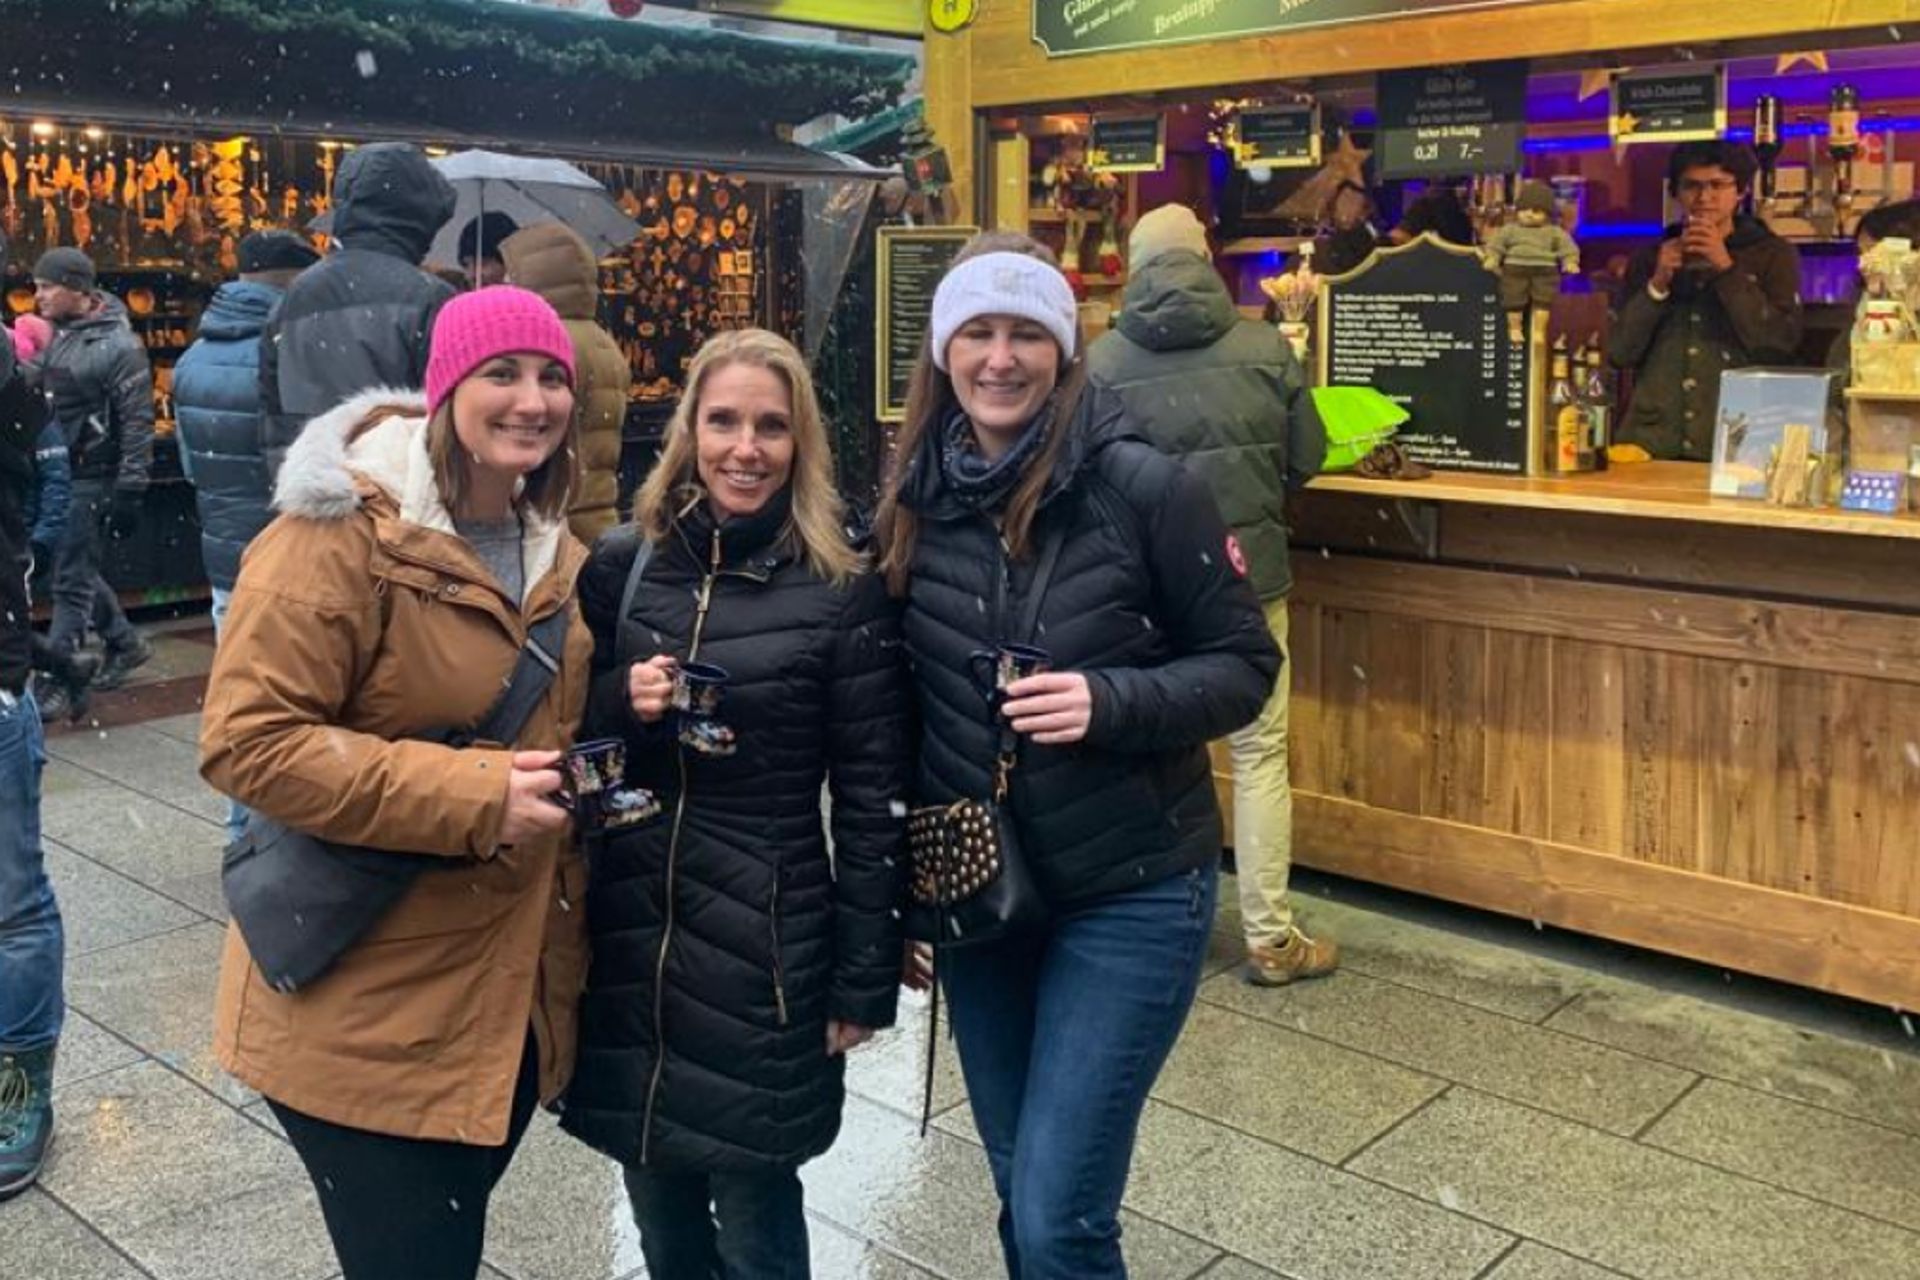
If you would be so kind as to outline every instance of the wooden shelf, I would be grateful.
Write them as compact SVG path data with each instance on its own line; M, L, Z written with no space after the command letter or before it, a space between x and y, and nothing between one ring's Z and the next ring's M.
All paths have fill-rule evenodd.
M1247 256L1269 252L1288 253L1296 251L1303 245L1312 242L1313 236L1280 236L1276 237L1249 237L1226 242L1219 251L1219 257Z
M1349 474L1322 475L1309 484L1315 491L1347 493L1394 499L1564 511L1652 519L1920 541L1920 515L1876 515L1829 509L1780 508L1757 501L1717 497L1707 492L1708 467L1702 463L1658 462L1617 465L1605 472L1570 478L1525 478L1442 471L1425 480L1373 480Z

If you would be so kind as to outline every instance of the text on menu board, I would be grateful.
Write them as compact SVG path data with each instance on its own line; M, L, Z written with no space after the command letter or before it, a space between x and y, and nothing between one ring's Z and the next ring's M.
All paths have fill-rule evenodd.
M876 376L876 417L883 422L903 422L913 369L927 336L934 292L959 249L978 229L970 227L911 228L882 226L877 233Z
M1163 167L1165 160L1165 142L1164 117L1157 115L1148 116L1094 117L1089 128L1088 164L1091 169L1108 172L1155 172Z
M1550 2L1546 0L1033 0L1033 37L1049 58L1294 30L1310 27Z
M1311 167L1321 163L1321 126L1319 108L1311 103L1246 107L1238 113L1235 123L1235 159L1242 167L1260 165L1272 168Z
M1444 176L1510 172L1519 168L1525 128L1527 61L1509 60L1383 74L1379 81L1380 167L1383 177Z
M1619 142L1669 142L1712 139L1722 136L1727 128L1726 87L1723 68L1717 64L1662 71L1623 73L1613 80L1610 119L1610 135Z
M1446 247L1424 236L1407 245L1377 254L1356 272L1325 284L1321 302L1321 372L1323 385L1369 385L1408 410L1412 418L1395 437L1408 455L1437 468L1516 474L1527 471L1530 411L1530 367L1526 342L1512 341L1498 295L1498 280L1472 251Z

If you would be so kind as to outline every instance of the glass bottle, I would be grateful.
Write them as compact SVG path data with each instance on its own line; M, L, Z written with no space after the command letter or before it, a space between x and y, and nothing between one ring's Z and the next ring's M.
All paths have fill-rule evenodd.
M1591 465L1594 470L1606 470L1609 462L1607 450L1611 443L1613 410L1613 394L1605 373L1603 357L1596 339L1583 352L1584 374L1580 391L1588 413L1592 455Z
M1570 372L1570 357L1564 346L1556 346L1552 355L1551 382L1548 394L1548 420L1551 425L1548 442L1549 470L1558 473L1571 473L1580 470L1580 454L1589 437L1588 414L1575 388Z
M1754 105L1753 122L1754 151L1760 162L1760 194L1763 202L1769 205L1775 200L1777 189L1777 161L1782 149L1780 129L1780 100L1776 95L1764 94L1756 98Z
M1860 148L1858 91L1848 83L1835 84L1830 93L1827 148L1834 165L1834 193L1836 207L1843 212L1851 206L1853 192L1852 163Z

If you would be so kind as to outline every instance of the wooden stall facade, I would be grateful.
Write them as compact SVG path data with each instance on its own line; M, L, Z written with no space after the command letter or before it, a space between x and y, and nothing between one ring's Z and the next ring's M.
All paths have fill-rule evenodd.
M1296 502L1292 647L1296 857L1304 864L1905 1009L1920 1003L1920 518L1792 511L1708 496L1704 464L1653 464L1560 481L1451 475L1404 483L1323 477ZM1661 0L1561 0L1201 44L1051 59L1031 40L1031 3L993 0L961 34L928 33L929 120L952 153L962 212L986 219L1025 203L1016 139L995 135L988 122L1012 113L1206 100L1236 87L1513 56L1620 66L1623 51L1664 47L1712 58L1721 42L1770 40L1818 50L1920 19L1920 0L1684 6Z

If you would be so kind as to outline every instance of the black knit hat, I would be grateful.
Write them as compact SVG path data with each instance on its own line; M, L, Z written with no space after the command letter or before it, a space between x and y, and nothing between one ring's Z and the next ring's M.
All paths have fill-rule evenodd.
M458 240L458 252L461 263L477 258L499 258L501 243L519 230L518 222L504 212L493 210L469 220L461 230Z
M70 247L57 247L44 252L32 268L35 281L49 283L82 292L92 291L96 282L95 266L91 258L79 249Z
M237 253L238 269L241 274L286 270L303 270L319 261L319 255L305 238L287 230L271 229L250 233L239 242Z

